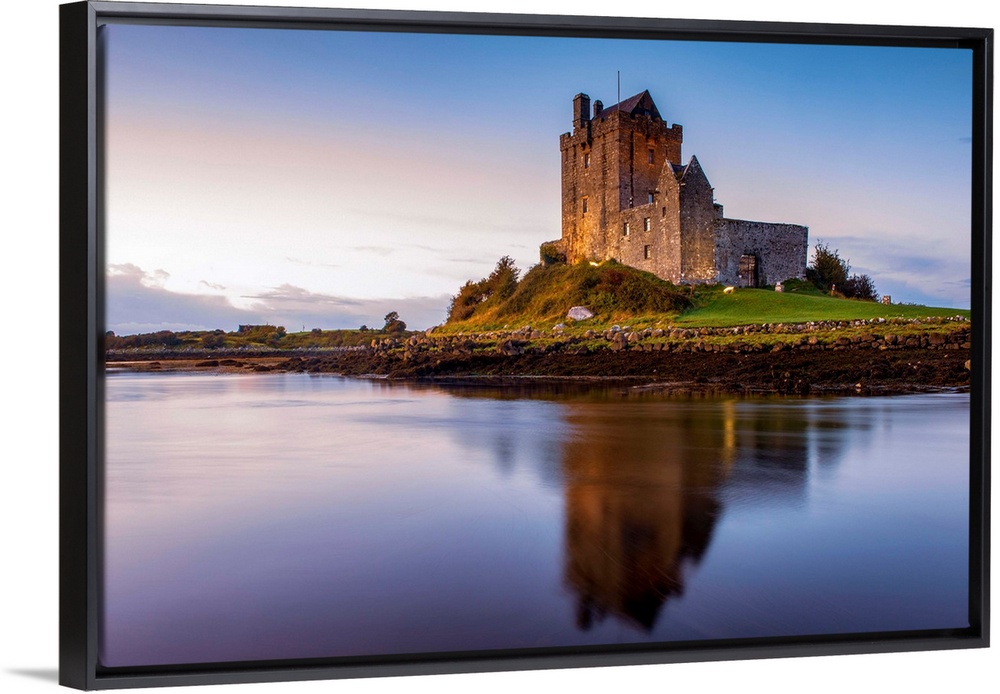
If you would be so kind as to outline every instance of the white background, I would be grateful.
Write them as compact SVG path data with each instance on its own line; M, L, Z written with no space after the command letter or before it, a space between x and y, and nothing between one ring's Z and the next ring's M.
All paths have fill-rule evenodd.
M58 199L58 0L21 0L4 6L2 53L2 205L2 336L0 340L4 367L0 499L2 543L0 582L0 692L36 692L56 690L57 651L58 385L57 377L58 271L57 213ZM747 691L788 692L928 692L993 691L1000 671L994 649L985 650L674 665L252 685L215 687L205 691L257 691L263 694L334 691L348 694L402 692L556 691L591 692L666 690L709 692ZM783 21L996 27L999 11L982 0L953 0L937 3L900 3L881 0L843 0L818 4L765 0L752 3L711 0L674 6L664 2L559 2L555 0L487 0L483 2L359 0L346 6L381 8L734 19ZM266 0L270 5L331 6L332 2Z

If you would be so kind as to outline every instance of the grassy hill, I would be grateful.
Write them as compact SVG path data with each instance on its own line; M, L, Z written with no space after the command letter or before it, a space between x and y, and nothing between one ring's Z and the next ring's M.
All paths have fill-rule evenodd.
M518 282L516 274L505 271L502 260L492 275L476 283L467 283L456 297L450 310L449 320L443 328L447 331L476 331L519 328L527 324L550 327L555 324L565 322L568 309L574 306L587 306L595 315L587 324L611 323L639 319L647 321L661 320L666 316L675 316L692 305L688 289L678 287L649 273L611 261L595 266L585 263L573 265L559 264L533 266Z
M724 294L720 287L699 291L697 306L673 319L674 325L690 327L725 327L757 323L784 324L826 321L839 321L882 318L915 318L963 316L967 318L971 315L969 310L897 304L886 305L879 303L831 297L809 289L780 293L766 289L739 289L731 294Z
M520 328L526 324L545 329L559 323L573 324L565 316L571 306L585 306L595 313L594 318L579 323L580 330L627 323L635 328L672 326L687 327L724 327L753 324L787 324L884 318L970 317L968 310L870 302L827 296L807 282L790 281L782 293L769 289L740 289L726 295L721 286L679 287L640 270L610 261L597 266L584 263L573 265L536 265L519 281L509 271L501 282L499 271L477 283L468 282L455 299L449 320L441 330L445 332L471 332Z

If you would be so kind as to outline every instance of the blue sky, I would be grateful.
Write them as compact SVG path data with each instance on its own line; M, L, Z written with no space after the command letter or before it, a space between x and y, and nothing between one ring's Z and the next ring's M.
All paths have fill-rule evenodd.
M963 307L969 305L970 217L971 54L962 50L292 31L122 25L107 27L107 193L108 327L121 334L163 328L233 328L240 322L276 322L293 329L380 325L383 314L396 309L413 328L441 323L449 297L466 280L485 276L501 255L510 255L525 269L537 261L538 244L560 236L558 136L571 128L572 97L581 90L609 105L615 102L618 70L623 98L648 88L666 120L685 126L684 158L697 155L729 217L809 225L811 243L826 241L895 300Z

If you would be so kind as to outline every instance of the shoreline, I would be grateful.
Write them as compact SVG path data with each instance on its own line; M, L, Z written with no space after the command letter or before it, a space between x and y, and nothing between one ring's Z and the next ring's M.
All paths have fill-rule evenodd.
M151 353L130 359L110 355L105 364L108 372L158 373L175 372L218 374L307 373L402 382L511 389L549 384L621 387L637 392L815 395L880 395L967 390L971 384L969 348L946 349L902 348L892 350L852 349L812 351L787 350L748 353L639 351L529 352L506 354L496 351L384 351L365 349L315 355L277 354L206 358L176 353Z

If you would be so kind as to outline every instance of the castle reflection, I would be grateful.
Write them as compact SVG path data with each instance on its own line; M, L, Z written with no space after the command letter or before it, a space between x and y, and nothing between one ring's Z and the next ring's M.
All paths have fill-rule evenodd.
M636 403L611 410L605 404L567 403L566 418L575 433L564 445L562 462L565 484L565 583L576 596L576 623L583 631L610 615L645 631L652 630L666 602L684 593L686 576L705 554L728 495L730 477L740 487L767 483L770 495L776 491L795 496L804 492L807 467L807 421L801 417L769 418L767 408L741 410L737 401Z
M856 442L871 428L862 410L848 426L842 409L824 407L822 401L759 397L731 397L700 393L675 394L587 384L536 385L523 384L508 387L452 386L445 391L458 398L485 398L498 402L488 422L469 419L468 408L462 408L462 426L453 430L458 442L473 449L489 448L498 471L508 477L522 464L564 497L563 582L574 598L576 627L587 631L607 617L645 632L652 632L670 600L681 597L696 568L710 548L715 527L727 508L788 508L807 503L810 460L820 472L839 463L849 431ZM531 429L515 412L535 423L539 417L548 421L549 437L541 441L525 435ZM518 401L522 406L507 411L504 404ZM524 401L535 403L536 409L524 409Z

